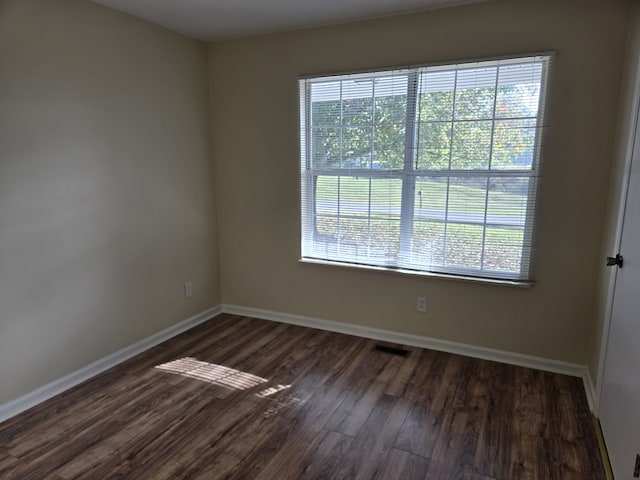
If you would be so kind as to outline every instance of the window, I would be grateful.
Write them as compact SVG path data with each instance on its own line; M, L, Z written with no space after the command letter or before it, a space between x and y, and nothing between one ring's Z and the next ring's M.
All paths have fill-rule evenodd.
M302 259L412 271L522 282L530 281L532 237L545 86L550 56L529 57L300 79Z

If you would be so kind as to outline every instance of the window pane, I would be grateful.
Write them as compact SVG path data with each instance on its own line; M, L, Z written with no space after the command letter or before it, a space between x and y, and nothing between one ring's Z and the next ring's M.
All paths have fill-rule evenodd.
M486 189L488 180L486 177L461 177L452 177L449 182L448 195L448 219L458 222L483 223L486 206L486 197L487 193Z
M413 238L411 256L411 261L415 266L425 268L431 269L443 266L445 239L445 227L444 223L438 222L432 222L420 219L416 219L413 228Z
M515 274L520 272L522 256L523 241L524 237L522 228L494 227L489 227L486 229L484 262L483 269L488 270L511 273Z
M343 137L342 142L342 157L341 168L368 168L371 160L371 127L345 127L342 132Z
M343 176L339 177L340 191L340 214L354 216L368 215L368 208L370 200L370 180L366 178L361 178Z
M507 170L510 169L531 169L533 164L535 140L536 138L536 123L535 119L524 119L520 120L497 120L495 123L491 168Z
M329 240L337 238L337 216L329 215L316 215L316 239L323 237L325 241L331 241Z
M386 217L381 215L377 215L371 218L371 230L373 233L370 238L369 255L373 257L383 257L386 263L393 264L397 262L399 253L400 225L400 221L399 217Z
M455 122L453 129L453 141L451 169L488 169L490 153L492 121L468 121L466 122Z
M420 79L419 102L418 108L419 114L419 121L428 121L432 120L447 121L452 119L453 113L454 92L456 80L456 74L452 69L447 71L438 71L423 74Z
M370 214L371 218L370 233L370 239L371 255L377 256L382 254L388 260L397 261L399 248L400 230L400 210L402 191L402 179L371 179L371 193Z
M314 240L332 243L336 242L338 231L338 202L334 200L338 198L339 186L339 177L321 176L316 178L315 183L315 221Z
M494 177L489 179L489 187L487 207L487 223L495 225L503 225L516 226L524 228L528 209L529 178L515 178L511 177L503 178L496 178Z
M339 101L335 101L331 102L318 102L313 105L312 114L312 124L317 127L334 126L339 126L341 122L340 117L340 105Z
M401 124L393 124L376 128L374 134L374 149L373 156L374 168L393 169L402 168L404 164L405 144L404 136L405 134L405 123Z
M312 165L316 168L329 168L338 167L340 163L340 154L341 150L340 145L340 129L331 127L312 128Z
M413 239L411 256L413 262L424 267L431 267L442 266L444 261L445 225L447 202L448 182L446 178L440 177L421 177L416 180L415 188L414 205Z
M487 221L488 226L485 235L484 269L510 273L520 273L523 254L523 245L526 225L528 206L529 178L490 178L489 183Z
M397 260L400 228L400 207L402 186L400 179L373 179L344 176L336 177L319 176L316 183L316 243L323 243L329 253L336 258L346 255L354 256L355 260L373 257Z
M477 178L473 177L454 177L449 179L448 191L446 237L445 265L450 266L477 269L482 265L484 221L485 219L488 178L484 177Z
M440 170L449 168L449 160L451 152L451 124L439 122L420 123L417 134L418 136L417 143L418 147L417 156L416 168L423 168Z
M316 210L315 208L316 214L326 214L337 215L338 211L339 189L339 177L335 176L318 176L316 179L315 190Z
M448 184L448 179L445 177L419 177L416 181L415 186L414 209L414 214L417 219L443 222L445 219L445 212L447 208Z
M539 100L540 96L540 81L542 70L542 64L531 64L509 65L500 67L497 101L496 118L503 118L536 117L538 113Z
M448 223L446 227L446 249L445 266L473 269L477 269L481 268L482 254L483 227L479 226L464 224Z
M403 95L392 95L376 96L375 101L375 108L374 113L376 125L381 126L395 124L403 124L406 120L406 105L407 100L406 93ZM377 88L376 88L376 95L384 93ZM406 91L406 78L405 80L405 93Z
M459 71L457 79L455 105L455 119L485 119L493 117L497 68L476 68Z
M373 109L372 107L373 101L371 97L365 98L346 99L342 102L342 122L346 125L371 125L373 120Z
M336 81L330 82L323 82L315 84L311 84L310 88L311 122L313 126L336 126L340 125L340 106L341 82Z

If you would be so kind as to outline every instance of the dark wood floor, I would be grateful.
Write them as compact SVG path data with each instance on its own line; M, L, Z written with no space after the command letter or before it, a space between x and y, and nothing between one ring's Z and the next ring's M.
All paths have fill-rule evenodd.
M375 350L376 341L283 324L223 314L0 425L0 478L25 480L118 479L384 479L508 480L521 479L596 480L605 478L585 397L580 379L411 347L406 357Z

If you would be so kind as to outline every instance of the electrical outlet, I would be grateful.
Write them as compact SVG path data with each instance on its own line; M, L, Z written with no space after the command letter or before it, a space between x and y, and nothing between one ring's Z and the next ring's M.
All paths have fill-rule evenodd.
M192 283L190 282L186 282L184 285L184 295L185 299L188 299L192 297Z
M417 300L417 311L422 313L426 313L427 309L427 298L425 297L418 297Z

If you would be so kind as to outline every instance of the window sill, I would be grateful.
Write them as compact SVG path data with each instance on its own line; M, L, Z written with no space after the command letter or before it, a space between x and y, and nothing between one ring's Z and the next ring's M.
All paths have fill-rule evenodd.
M431 272L426 272L407 269L375 266L348 263L308 258L301 258L297 261L303 263L330 266L362 270L388 272L403 275L422 277L443 279L488 285L507 286L521 288L530 288L536 283L532 281L519 281L504 279L483 278L460 275Z

